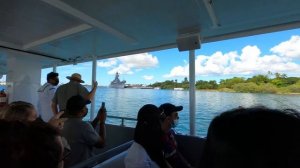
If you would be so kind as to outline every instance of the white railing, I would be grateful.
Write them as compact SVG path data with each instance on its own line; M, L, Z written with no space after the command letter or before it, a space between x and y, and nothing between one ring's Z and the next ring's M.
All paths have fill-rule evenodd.
M124 121L126 120L133 121L137 121L137 119L135 118L125 117L115 116L107 115L107 119L108 118L120 119L121 121L121 125L119 126L125 126Z

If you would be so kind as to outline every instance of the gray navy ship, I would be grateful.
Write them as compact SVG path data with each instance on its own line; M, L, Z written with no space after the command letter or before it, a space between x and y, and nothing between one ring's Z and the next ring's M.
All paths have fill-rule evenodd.
M121 81L120 81L119 77L119 73L117 72L115 76L115 79L112 81L111 82L109 86L111 88L124 88L125 86L126 81L125 80Z

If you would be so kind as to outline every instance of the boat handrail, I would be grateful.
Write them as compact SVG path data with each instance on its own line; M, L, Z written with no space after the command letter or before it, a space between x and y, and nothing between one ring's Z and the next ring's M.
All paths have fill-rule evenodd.
M121 119L121 126L125 126L124 123L125 120L136 121L138 120L135 118L125 117L117 116L107 115L107 118L110 118Z

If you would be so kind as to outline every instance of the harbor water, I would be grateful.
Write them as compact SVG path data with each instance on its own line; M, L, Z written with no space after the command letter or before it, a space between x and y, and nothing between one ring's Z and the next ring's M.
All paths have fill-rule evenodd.
M95 98L96 106L95 114L100 106L101 102L105 102L108 113L108 115L113 116L136 118L138 110L145 104L153 104L158 106L163 103L169 102L174 104L183 106L183 110L179 114L179 125L175 128L177 132L184 134L189 134L189 91L165 90L143 89L118 89L102 87L98 87ZM245 107L258 106L265 106L271 108L277 108L281 109L290 108L298 110L300 109L300 95L285 95L269 94L235 93L231 93L211 91L196 91L196 134L202 137L206 136L207 131L210 121L216 116L222 112L227 110L241 106ZM106 122L118 125L121 125L121 119L116 119L108 118ZM136 121L125 121L124 126L135 127ZM88 114L85 119L86 120L90 119L90 115Z

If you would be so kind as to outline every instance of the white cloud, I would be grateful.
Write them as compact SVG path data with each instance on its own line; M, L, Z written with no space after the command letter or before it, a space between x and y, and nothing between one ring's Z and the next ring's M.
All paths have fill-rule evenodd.
M111 67L117 64L117 60L114 58L110 58L112 59L108 59L108 61L99 61L97 62L97 66L102 67Z
M152 80L154 77L155 76L149 75L145 75L142 77L146 80Z
M118 58L122 63L131 68L141 68L154 67L158 64L158 60L157 57L150 55L152 54L146 53L140 53L142 54L137 54L125 56Z
M188 76L189 69L188 65L184 66L178 66L173 68L169 74L166 74L162 76L166 78L175 77L184 77Z
M294 73L296 72L300 72L300 65L293 62L289 58L274 54L272 55L261 55L260 49L256 46L252 46L248 45L243 48L240 56L237 51L233 51L223 54L222 52L218 51L210 56L202 55L197 56L195 62L195 67L196 75L238 75L243 74L247 75L252 74L264 74L269 71L274 72L286 73L290 72ZM170 73L164 75L163 77L169 78L172 77L187 77L189 74L189 66L190 65L186 64L182 66L177 66L171 69ZM294 39L289 41L295 41Z
M133 74L133 73L130 68L124 65L125 64L120 64L119 66L112 69L113 70L108 71L108 74L113 75L117 74L115 73L118 72L121 74Z
M277 45L270 49L270 51L274 53L279 55L280 56L292 58L300 58L300 36L292 36L289 40L281 43Z
M140 71L144 68L148 68L157 66L158 64L158 58L148 53L140 53L142 54L137 54L124 56L122 57L116 58L113 60L101 63L102 67L112 67L112 69L107 73L110 74L114 74L117 72L119 72L121 74L133 74L133 70L137 71L136 72ZM98 65L99 67L99 62Z

